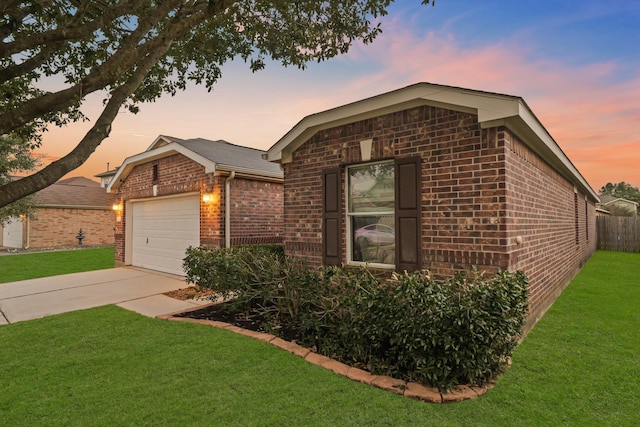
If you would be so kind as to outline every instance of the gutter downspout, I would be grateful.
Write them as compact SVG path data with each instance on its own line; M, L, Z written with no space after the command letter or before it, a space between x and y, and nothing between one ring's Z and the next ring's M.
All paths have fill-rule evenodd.
M231 171L229 176L225 179L225 247L230 249L231 245L231 234L230 236L231 223L230 212L231 208L230 203L231 203L230 188L230 183L235 177L235 171Z
M30 220L27 218L25 218L26 224L26 244L24 245L24 249L29 249L30 247Z

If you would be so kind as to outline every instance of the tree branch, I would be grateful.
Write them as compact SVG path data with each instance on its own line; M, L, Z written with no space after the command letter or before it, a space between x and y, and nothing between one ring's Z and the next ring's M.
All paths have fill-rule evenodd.
M104 63L96 67L83 79L78 83L66 89L57 92L49 93L26 101L19 107L0 115L0 134L9 132L47 113L63 111L88 94L104 88L135 67L137 61L146 55L162 42L162 38L168 37L172 39L178 34L184 31L197 23L199 19L192 19L196 14L182 20L173 19L173 24L166 27L164 31L144 44L139 44L144 38L148 31L173 9L175 4L180 4L181 0L172 0L164 3L162 7L156 10L154 14L149 15L127 39L120 49Z
M69 26L59 27L49 31L17 39L8 43L0 44L0 56L5 57L36 48L40 46L56 42L74 40L91 34L98 29L102 28L105 24L122 15L133 13L148 0L136 0L134 1L123 1L112 7L106 9L95 19L85 23L78 22L74 19L71 20L72 24Z
M0 85L12 79L26 74L36 69L42 65L62 46L64 42L55 42L48 45L34 56L21 63L10 66L4 69L0 70Z
M18 8L23 2L19 0L12 0L2 4L0 7L0 12L11 18L10 22L0 27L0 41L5 39L14 32L15 22L20 22L34 10L34 6L29 7L25 6L21 8ZM53 0L42 0L37 3L40 8L44 8L50 6L53 2Z
M126 82L114 90L105 108L96 122L74 149L70 153L41 170L29 176L0 187L0 206L6 205L38 191L54 183L67 173L84 163L100 144L109 135L112 123L118 113L120 107L126 100L142 83L149 72L160 58L167 53L171 46L173 37L163 37L161 43L140 62L131 76ZM204 12L201 12L199 18L204 20Z

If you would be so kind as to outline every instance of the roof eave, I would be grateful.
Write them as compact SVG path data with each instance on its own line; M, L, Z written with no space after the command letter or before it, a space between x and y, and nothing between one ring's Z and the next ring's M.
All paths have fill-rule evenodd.
M517 97L475 91L467 89L443 86L424 83L414 85L307 116L297 124L268 150L264 158L269 161L286 163L291 161L290 155L311 136L318 131L407 109L426 105L458 111L477 114L481 122L510 116L518 113Z
M279 173L275 172L270 172L235 166L220 164L216 164L216 171L225 172L229 172L229 173L233 171L237 174L242 175L248 177L259 179L265 179L271 181L282 182L284 178L282 172Z
M595 202L600 201L598 196L575 166L566 155L557 143L523 100L519 98L518 115L507 117L503 119L484 121L480 121L481 127L486 128L494 127L501 124L515 133L518 137L544 160L552 166L574 185L579 188Z
M205 167L205 173L213 173L216 169L216 163L176 143L169 143L167 145L126 158L118 170L109 183L106 190L108 192L116 192L122 182L136 165L163 158L176 154L181 154L198 163Z
M292 153L318 131L418 106L428 105L458 111L477 114L480 125L484 128L505 125L521 137L525 143L561 172L571 182L582 190L596 202L600 200L597 195L553 139L522 98L513 96L424 83L419 83L407 87L308 116L304 118L268 150L264 158L272 162L287 163L292 161Z

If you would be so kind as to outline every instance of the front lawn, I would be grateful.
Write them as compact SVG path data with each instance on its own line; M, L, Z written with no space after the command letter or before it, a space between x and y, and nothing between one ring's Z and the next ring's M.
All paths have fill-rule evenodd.
M0 256L0 283L5 283L15 281L79 272L110 268L114 268L114 250L111 246L104 248L93 248L44 252L35 252Z
M640 381L640 316L637 308L640 301L640 255L599 251L515 352L511 369L500 378L495 388L477 400L445 405L427 404L350 381L267 344L207 326L150 319L113 306L64 314L0 327L0 419L2 425L225 425L335 425L542 426L570 425L581 426L640 426L637 404Z

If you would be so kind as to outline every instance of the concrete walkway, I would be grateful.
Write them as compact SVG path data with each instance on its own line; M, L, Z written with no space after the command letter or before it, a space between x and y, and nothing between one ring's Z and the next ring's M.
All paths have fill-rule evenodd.
M38 318L61 313L112 304L152 317L188 309L205 303L194 301L182 301L162 295L166 292L183 288L188 286L183 277L137 268L125 267L78 273L0 284L0 325Z

